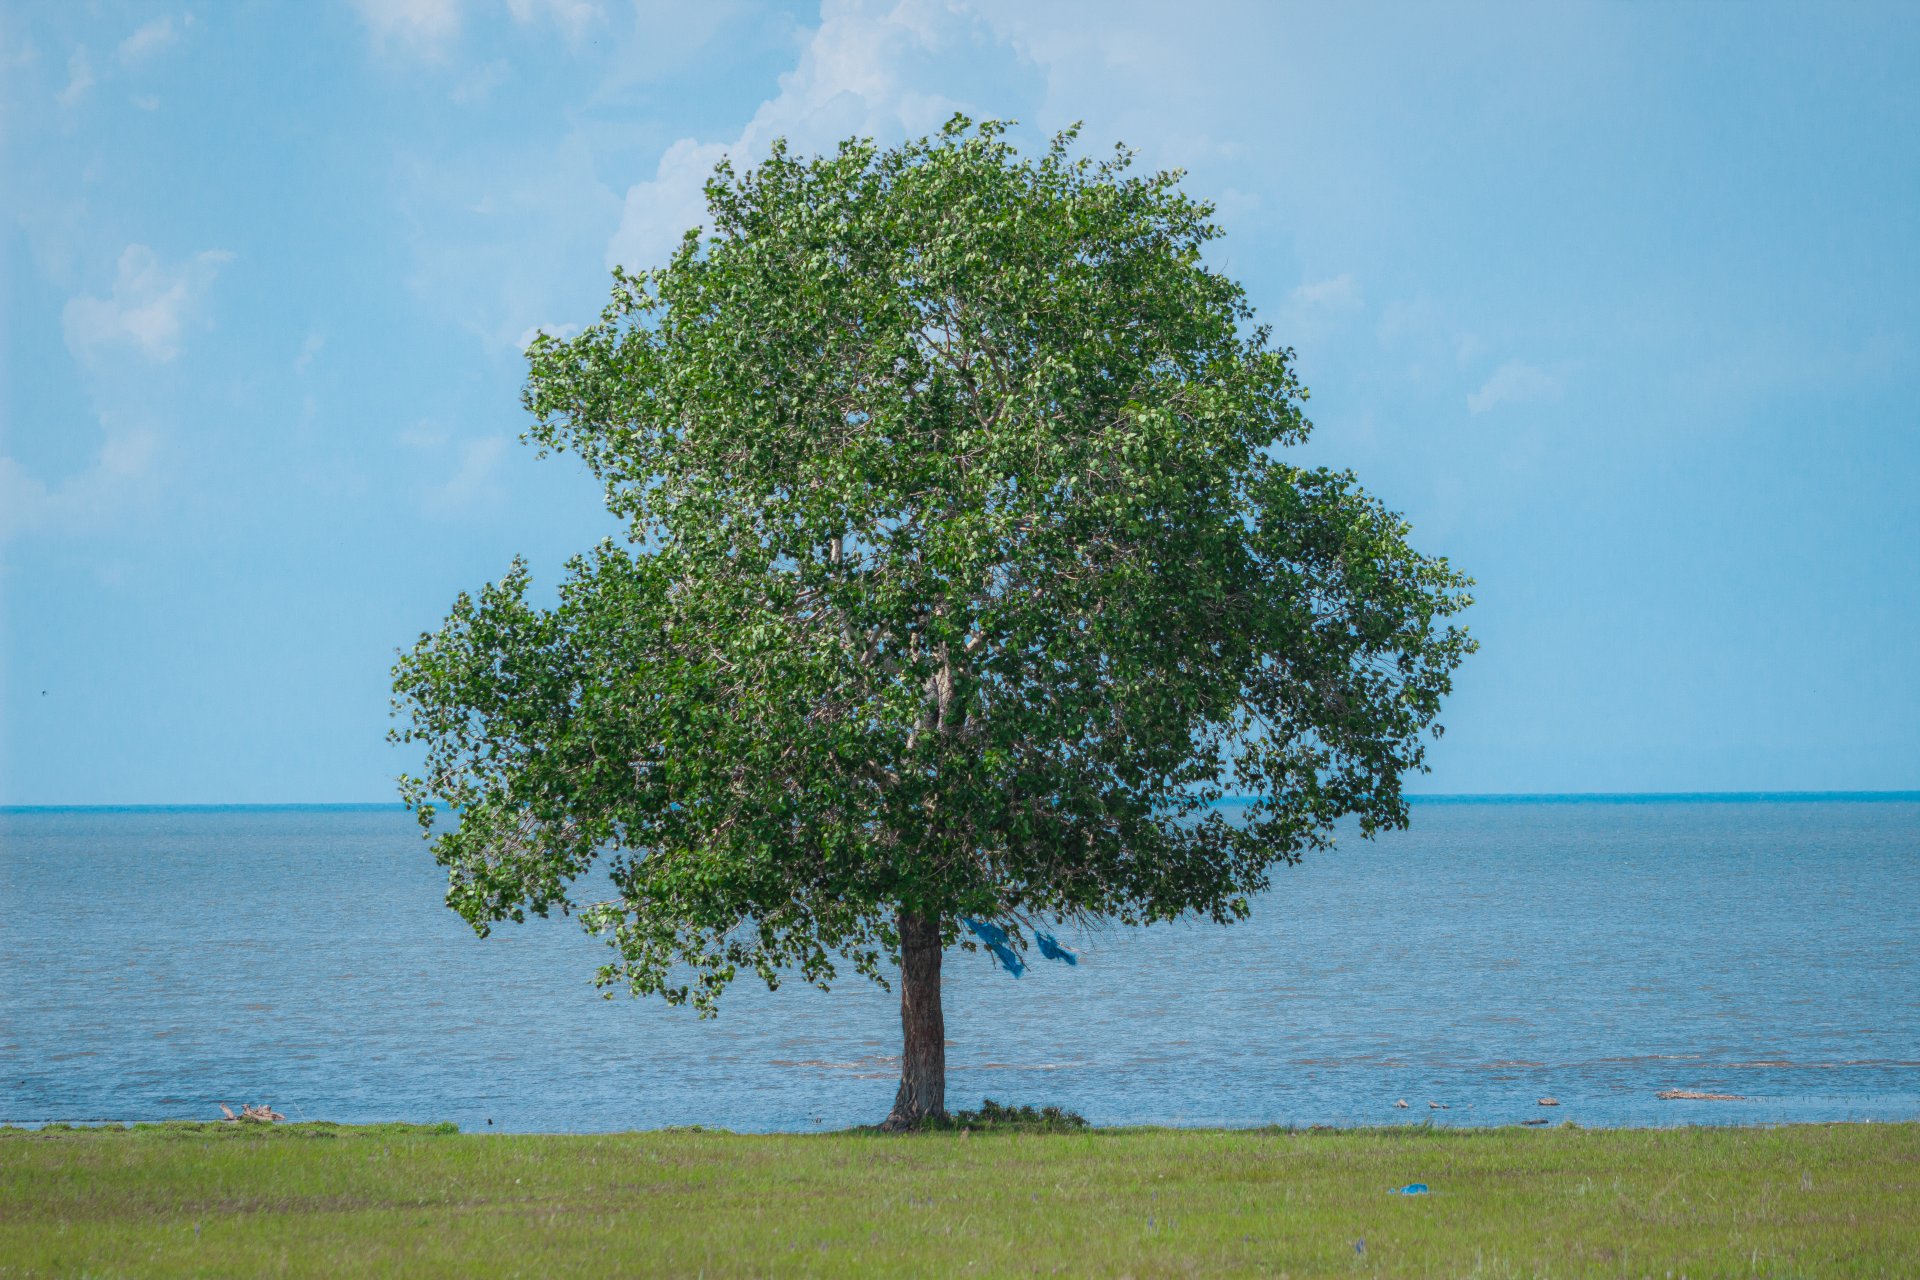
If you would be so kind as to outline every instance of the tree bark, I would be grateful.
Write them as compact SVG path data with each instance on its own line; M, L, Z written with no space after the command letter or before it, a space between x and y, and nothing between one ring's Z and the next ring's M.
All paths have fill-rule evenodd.
M930 915L901 910L898 919L901 954L901 1015L904 1039L901 1082L891 1111L882 1128L893 1131L915 1128L926 1118L945 1118L945 1044L941 992L941 942L939 921Z

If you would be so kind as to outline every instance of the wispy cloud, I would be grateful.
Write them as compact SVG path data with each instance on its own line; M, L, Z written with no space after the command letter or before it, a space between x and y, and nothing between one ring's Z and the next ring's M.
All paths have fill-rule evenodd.
M419 456L413 469L425 479L417 491L421 510L428 516L445 519L497 508L506 500L506 488L499 474L512 439L504 434L458 438L443 422L422 418L400 432L397 442Z
M432 62L443 61L462 31L468 6L465 0L349 0L367 28L376 49ZM523 26L545 21L559 29L569 42L578 46L586 32L605 17L599 0L506 0L506 8L514 21Z
M536 337L543 333L553 338L563 340L579 333L581 327L577 324L546 324L529 327L520 334L517 343L518 348L524 352Z
M523 24L529 24L546 16L572 40L578 41L588 27L602 19L601 7L593 0L507 0L508 9L515 20Z
M512 73L509 64L504 60L494 60L481 65L466 74L457 82L449 93L450 100L461 105L471 105L485 102L496 90L509 81Z
M422 507L428 515L445 518L496 508L505 500L506 491L499 474L511 440L504 435L490 435L454 442L438 442L425 446L437 461L446 460L438 473L442 478L428 484L421 495Z
M458 467L447 480L429 493L429 506L435 510L448 511L462 509L494 500L500 495L501 489L496 476L510 440L502 436L487 436L464 442L458 448Z
M56 97L60 107L71 109L82 101L96 82L90 58L85 47L76 47L69 56L68 69L68 83Z
M1297 308L1342 311L1356 311L1364 304L1360 286L1351 274L1344 273L1330 279L1303 283L1292 290L1289 296L1291 303Z
M182 350L184 328L222 268L234 255L218 250L200 252L176 265L165 265L147 245L133 244L121 253L110 297L77 296L67 302L62 315L66 343L76 356L87 357L104 348L128 343L156 362L173 360Z
M1466 404L1472 413L1481 414L1499 406L1556 397L1561 393L1561 382L1548 372L1536 366L1517 360L1509 360L1500 365L1478 390L1468 395Z
M444 56L448 44L459 34L462 18L460 0L350 0L368 29L376 47L382 51L393 51L428 60L437 60Z
M132 66L163 51L177 41L182 27L192 26L193 18L189 15L177 26L171 14L148 21L121 42L118 48L119 61L125 66Z
M97 528L128 507L153 485L160 450L159 435L148 426L127 424L113 415L102 415L105 438L88 467L51 484L29 473L16 459L0 454L0 544L30 533L68 533Z
M306 336L296 357L293 364L294 371L298 374L304 374L326 345L325 335L317 331L313 331Z
M825 3L820 25L805 46L795 68L781 76L779 93L763 102L743 130L731 142L706 142L682 137L665 151L652 178L629 188L620 225L607 248L608 265L644 266L663 260L687 229L705 221L704 182L721 158L742 165L756 159L776 137L785 137L798 150L828 147L850 135L893 137L932 130L964 104L921 87L927 80L914 72L917 59L984 38L993 39L984 21L955 7L926 0L904 0L882 11L846 3Z

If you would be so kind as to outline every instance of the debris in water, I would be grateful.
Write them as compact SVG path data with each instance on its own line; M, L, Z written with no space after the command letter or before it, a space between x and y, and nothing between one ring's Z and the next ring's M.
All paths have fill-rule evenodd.
M1550 1097L1543 1097L1538 1100L1538 1105L1542 1107L1556 1107L1560 1105L1557 1099Z
M1741 1095L1706 1092L1682 1089L1669 1089L1656 1092L1656 1098L1666 1100L1747 1100Z
M1429 1105L1430 1109L1442 1110L1446 1109L1450 1109L1449 1105L1430 1100Z
M1407 1101L1403 1098L1398 1100L1393 1104L1396 1109L1406 1109L1409 1105Z

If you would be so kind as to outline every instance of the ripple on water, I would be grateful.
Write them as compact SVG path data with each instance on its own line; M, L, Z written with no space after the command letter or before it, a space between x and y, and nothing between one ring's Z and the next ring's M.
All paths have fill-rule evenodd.
M1758 803L1416 805L1410 830L1281 869L1247 925L1101 929L1066 938L1084 957L1076 970L1041 965L1017 982L976 956L955 953L946 966L952 1104L997 1100L1067 1105L1100 1123L1519 1123L1556 1096L1555 1118L1591 1125L1911 1118L1920 1114L1920 912L1920 803ZM0 813L0 1120L210 1118L218 1101L270 1101L287 1113L341 1120L452 1119L467 1127L574 1130L698 1123L745 1129L802 1129L870 1122L886 1111L897 1066L897 995L855 982L824 996L796 982L772 994L740 984L712 1022L656 1004L602 1001L589 980L605 949L564 920L537 922L481 941L442 905L444 882L405 814L376 809ZM1655 1099L1672 1089L1743 1094L1741 1102Z

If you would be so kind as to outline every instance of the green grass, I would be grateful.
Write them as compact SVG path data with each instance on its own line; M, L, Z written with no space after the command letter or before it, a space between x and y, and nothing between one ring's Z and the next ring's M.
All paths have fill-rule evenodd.
M881 1275L1888 1276L1920 1270L1920 1124L1755 1129L1238 1131L1091 1130L1075 1133L748 1136L685 1130L602 1136L472 1135L415 1127L172 1125L119 1129L0 1130L0 1276L266 1275ZM1415 1179L1433 1188L1425 1197L1386 1194Z

